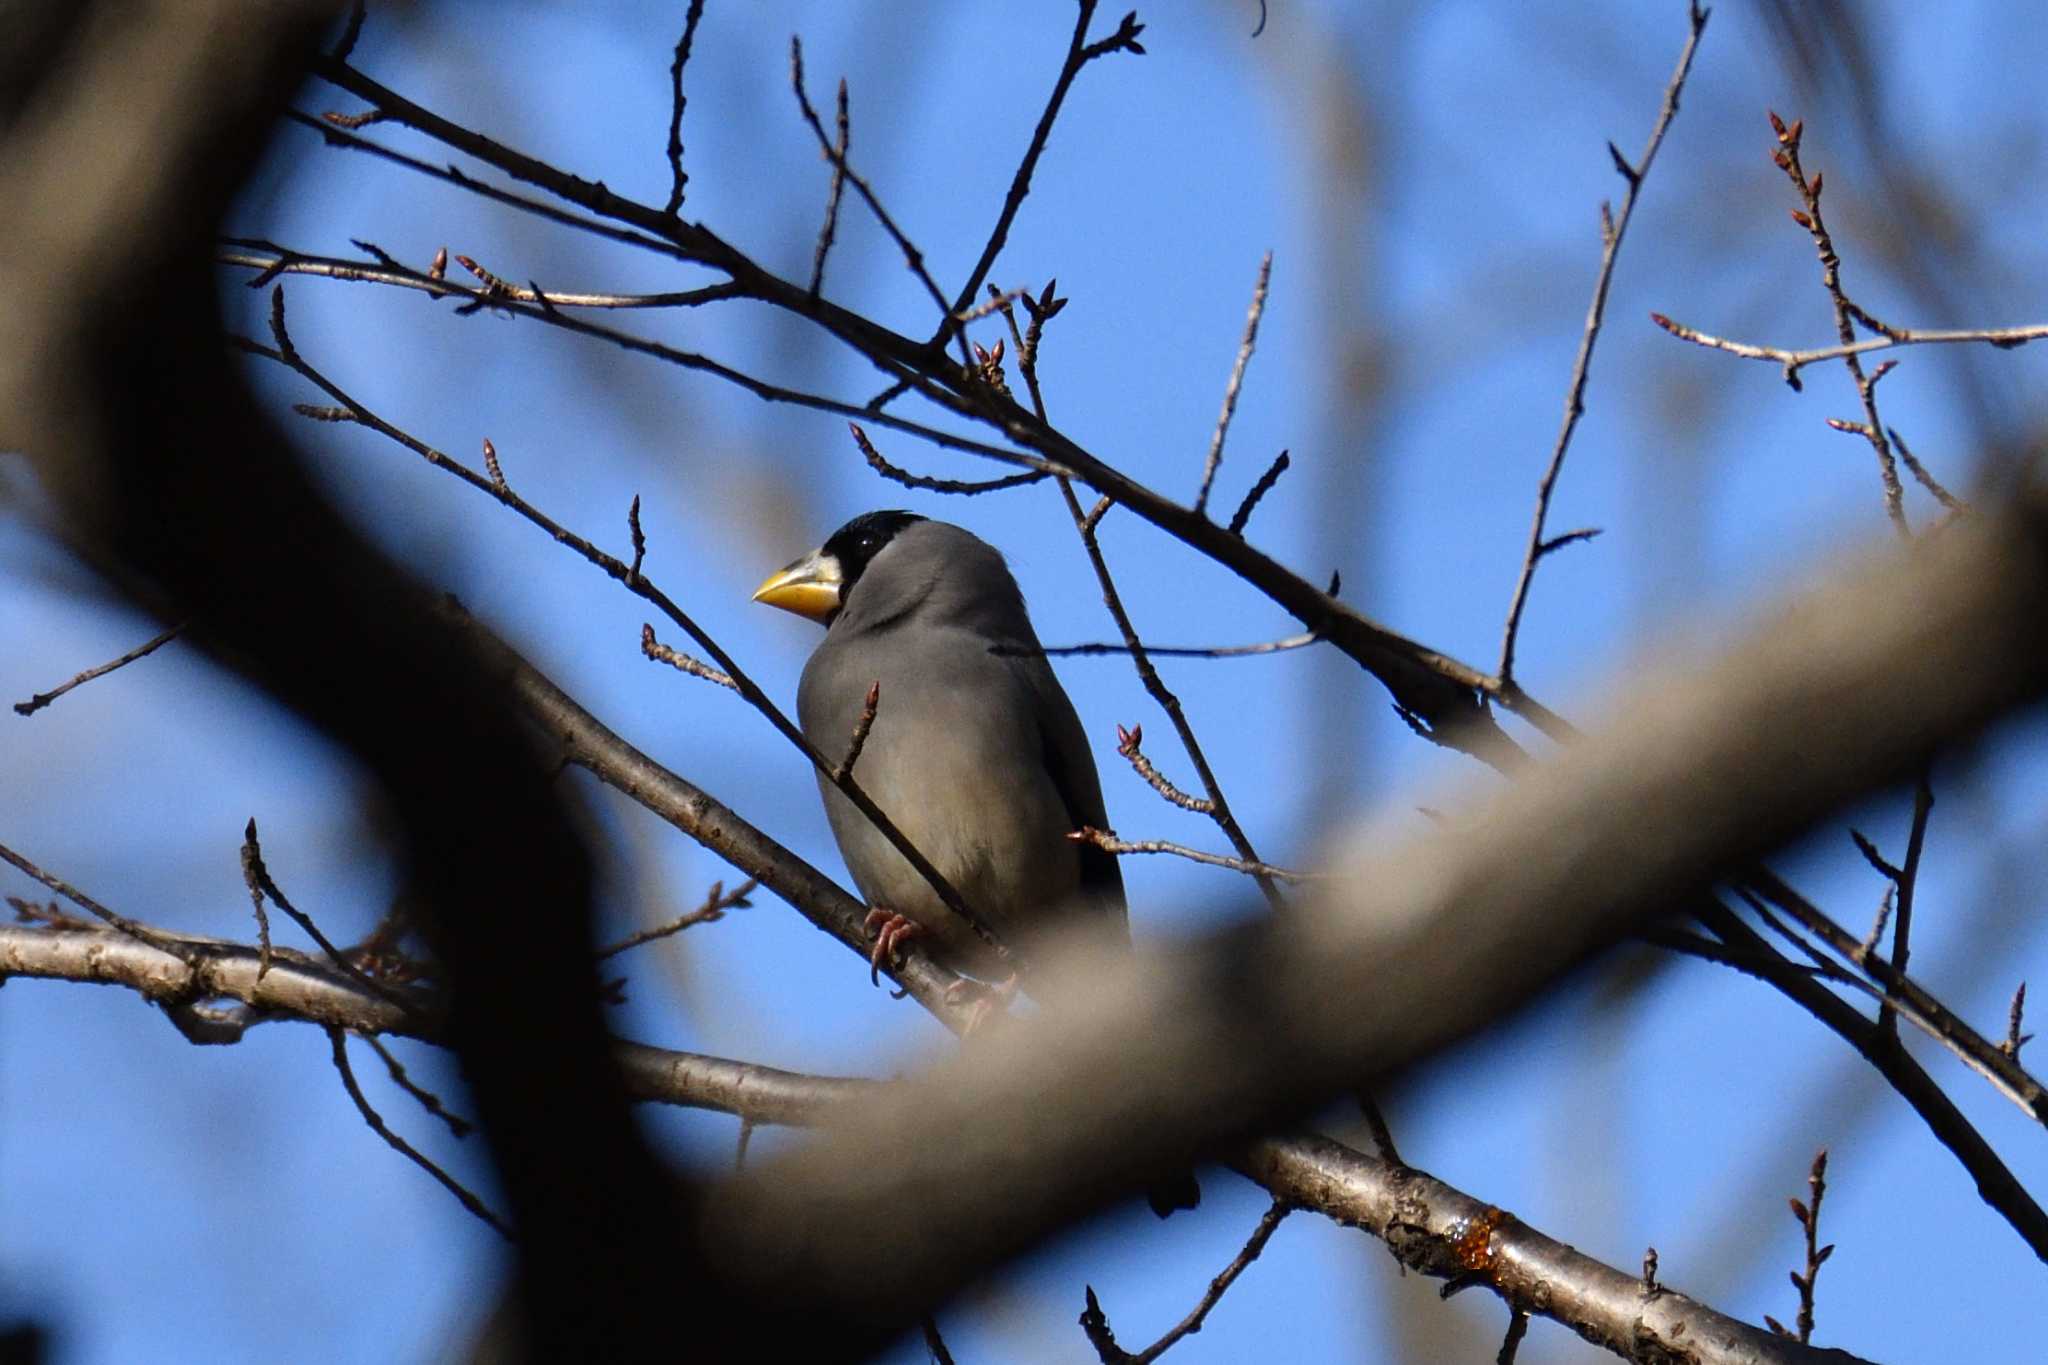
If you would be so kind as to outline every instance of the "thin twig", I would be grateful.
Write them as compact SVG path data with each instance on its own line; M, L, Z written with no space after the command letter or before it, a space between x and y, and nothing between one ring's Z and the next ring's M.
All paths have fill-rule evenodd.
M70 901L102 921L143 943L177 957L189 967L196 967L196 952L189 944L125 917L98 902L61 878L45 871L5 845L0 845L0 861L5 861L58 895Z
M684 673L735 691L739 690L738 685L731 676L689 655L658 641L651 623L643 623L641 639L643 654L651 660L667 663Z
M1121 1350L1092 1286L1084 1288L1086 1307L1079 1322L1103 1365L1149 1365L1182 1339L1200 1331L1205 1320L1238 1277L1259 1257L1282 1221L1295 1206L1276 1198L1239 1252L1212 1281L1193 1309L1178 1323L1143 1351L1134 1354Z
M1866 954L1875 952L1887 929L1894 909L1897 891L1896 882L1888 882L1885 887L1870 931L1862 942L1861 947Z
M241 852L241 866L246 889L250 897L257 928L259 961L258 972L259 982L269 971L272 964L273 947L271 939L269 919L265 905L265 895L256 870L260 865L260 855L256 850L254 823L252 816Z
M834 169L835 181L842 178L851 184L903 255L909 268L943 313L951 314L945 297L926 267L923 253L896 223L866 179L853 170L844 154L828 135L817 112L810 102L805 86L801 39L793 34L791 41L791 83L803 117L814 133L823 153Z
M1157 770L1141 750L1143 734L1141 726L1124 727L1118 724L1118 753L1127 760L1140 777L1169 802L1193 813L1208 814L1213 808L1210 801L1183 791Z
M1798 372L1809 365L1901 347L1920 345L1984 344L2009 350L2048 337L2048 324L1995 328L1945 329L1892 327L1884 334L1821 347L1797 349L1759 345L1712 335L1654 312L1649 315L1652 322L1675 337L1700 346L1741 357L1779 364L1787 383L1796 390L1803 388Z
M1315 880L1315 876L1266 863L1225 856L1162 840L1125 841L1109 831L1085 826L1068 834L1066 838L1118 855L1141 854L1171 854L1202 864L1293 883L1301 883Z
M1119 751L1162 796L1182 807L1209 816L1247 865L1265 865L1234 815L1177 695L1165 685L1147 654L1117 590L1099 542L1096 525L1082 509L1068 479L1057 480L1110 613L1131 652L1130 658L1143 686L1169 718L1207 796L1195 799L1175 788L1150 765L1139 750L1143 727L1118 728ZM1279 912L1287 904L1275 877L1253 870L1251 874L1271 909Z
M880 681L873 681L865 696L862 710L853 728L844 758L832 768L831 777L835 784L844 782L851 773L864 748L877 716L880 697Z
M1530 1322L1530 1315L1524 1308L1511 1305L1509 1322L1504 1334L1502 1343L1496 1356L1496 1365L1514 1365L1521 1344L1527 1333Z
M1732 912L1710 900L1697 912L1721 943L1664 929L1647 936L1661 945L1734 968L1765 981L1847 1042L1921 1118L1934 1138L1951 1153L1968 1174L1980 1196L2018 1234L2038 1258L2048 1259L2048 1216L1992 1146L1898 1041L1787 959Z
M40 925L62 930L93 930L93 921L73 916L63 911L54 900L45 905L39 905L17 896L8 896L3 899L16 913L16 922Z
M891 429L920 437L939 447L980 455L1004 464L1052 473L1064 468L1029 454L978 441L922 423L765 381L694 352L690 352L515 297L437 283L422 275L414 282L363 272L359 278L372 283L407 283L430 292L455 293L475 303L541 321L573 333L610 342L620 348L678 366L716 376L765 401L786 403L846 417L861 417ZM944 395L929 382L915 376L899 376L920 395L944 403ZM750 297L747 291L714 286L720 297ZM507 195L508 201L527 206L527 202ZM336 272L334 278L355 278ZM265 354L260 346L251 353Z
M1361 1092L1357 1097L1363 1117L1374 1143L1375 1150L1382 1160L1394 1167L1405 1167L1384 1114L1375 1098L1369 1093Z
M1906 974L1910 952L1910 937L1917 881L1929 820L1934 803L1929 768L1923 765L1917 777L1914 796L1914 804L1906 851L1896 882L1898 890L1892 936L1891 969L1902 977ZM1883 1017L1892 1023L1888 1008Z
M1236 646L1171 646L1142 643L1138 646L1153 657L1172 657L1214 659L1258 656L1297 649L1324 642L1326 637L1319 633L1310 631L1276 640ZM1091 642L1074 645L1043 647L1034 652L1046 657L1126 655L1132 653L1132 646L1122 642ZM1005 653L1026 653L1031 651L999 650Z
M251 816L245 827L245 839L240 851L240 862L246 886L255 905L262 936L263 965L259 973L268 971L271 952L267 921L261 902L266 897L288 915L316 944L330 961L346 974L374 993L403 1008L411 1007L401 993L366 972L324 935L311 917L290 903L269 873L262 857L255 819Z
M1810 234L1821 264L1823 283L1834 311L1838 339L1844 349L1840 358L1852 378L1864 413L1861 423L1829 418L1830 427L1863 437L1876 455L1887 516L1902 538L1910 534L1903 503L1903 489L1897 474L1897 461L1876 406L1875 386L1891 366L1865 372L1859 351L1853 350L1859 324L1871 331L1894 339L1897 333L1849 299L1841 282L1841 261L1822 211L1823 175L1819 172L1807 177L1800 157L1803 125L1798 119L1788 126L1773 112L1769 117L1779 145L1772 158L1801 196L1804 210L1791 210L1793 219Z
M826 211L815 250L813 270L808 290L813 297L820 295L827 257L834 243L846 176L845 167L850 147L850 119L848 84L842 76L837 91L836 147L832 158L833 170Z
M1229 522L1228 529L1232 535L1242 535L1254 510L1267 493L1275 486L1279 478L1290 466L1290 451L1283 449L1247 493Z
M1181 792L1156 771L1139 751L1143 727L1118 727L1119 751L1160 794L1181 807L1208 815L1227 837L1273 910L1285 908L1285 899L1275 878L1255 869L1265 866L1231 811L1178 698L1159 677L1122 602L1099 541L1098 527L1111 502L1105 497L1091 511L1083 511L1069 478L1061 476L1057 481L1107 606L1122 636L1142 685L1169 717L1208 795L1205 800ZM1035 411L1042 422L1045 418L1044 397L1036 378L1036 363L1043 327L1065 303L1054 298L1054 284L1049 282L1038 300L1024 299L1032 322L1020 335L1013 309L1004 305L1001 310L1017 346L1020 372L1025 375Z
M142 645L117 658L82 672L48 692L35 694L26 701L13 704L15 712L24 717L29 716L76 688L115 671L148 655L178 636L190 622L179 622Z
M448 1110L438 1096L412 1080L404 1066L383 1041L374 1034L360 1034L361 1039L371 1047L385 1064L391 1080L410 1095L432 1116L443 1122L457 1140L465 1138L476 1127L472 1122Z
M1915 479L1947 510L1953 513L1968 512L1968 505L1956 497L1939 481L1931 473L1914 454L1896 428L1887 427L1887 431L1892 445Z
M753 1135L757 1125L755 1120L749 1116L742 1116L738 1133L736 1139L733 1164L733 1168L736 1174L745 1169Z
M982 481L959 481L912 474L886 460L857 423L848 422L849 429L869 465L886 478L910 488L957 495L975 495L1033 484L1048 476L1044 471L1034 471Z
M539 291L490 276L497 283L474 290L429 271L417 271L389 262L371 264L265 246L259 250L220 249L214 256L216 263L258 270L258 275L247 283L258 288L287 273L355 282L376 283L422 291L434 297L460 296L472 303L491 305L507 300L539 305L543 296ZM544 297L551 306L622 310L692 307L743 297L745 292L730 282L690 290L646 293L547 291ZM470 260L472 274L482 269Z
M1814 1326L1815 1286L1819 1269L1833 1253L1834 1245L1819 1246L1817 1242L1818 1223L1826 1187L1827 1150L1823 1148L1817 1153L1808 1176L1810 1199L1804 1202L1795 1197L1788 1199L1791 1214L1802 1229L1805 1246L1805 1272L1790 1271L1790 1279L1800 1298L1795 1331L1788 1330L1774 1318L1766 1315L1765 1323L1780 1335L1794 1337L1803 1344L1810 1343Z
M1892 1008L1940 1044L2038 1122L2048 1127L2048 1089L2003 1051L1909 977L1895 971L1871 946L1857 941L1835 921L1775 875L1755 867L1745 875L1746 884L1762 894L1834 952L1869 975L1868 981L1842 970L1788 930L1767 919L1789 941L1796 943L1830 979L1857 989Z
M1241 341L1235 357L1203 468L1194 510L1199 515L1204 515L1215 477L1220 467L1227 433L1236 408L1243 379L1255 346L1257 332L1267 298L1273 254L1268 250L1262 258ZM1256 502L1259 492L1255 490L1230 526L1233 534L1241 534L1244 517L1248 519L1250 506ZM1284 468L1285 453L1270 477L1277 478L1277 468Z
M1035 299L1028 291L1022 291L1018 297L1029 316L1029 323L1019 332L1014 311L994 285L988 286L1017 346L1019 371L1025 380L1035 413L1041 421L1047 420L1046 406L1037 371L1037 359L1045 325L1065 309L1069 300L1057 296L1057 278L1050 279ZM1090 515L1089 525L1097 524L1109 501L1104 499Z
M2017 1062L2022 1048L2034 1035L2021 1033L2027 989L2026 984L2023 980L2018 984L2009 1006L2007 1036L2000 1046L2000 1051Z
M1079 0L1076 22L1060 72L1009 187L990 236L941 327L932 340L933 347L941 346L959 325L958 319L973 303L1004 245L1019 210L1030 189L1031 179L1071 85L1083 67L1095 59L1121 50L1143 55L1144 49L1137 39L1145 26L1137 22L1135 12L1128 14L1110 36L1091 45L1085 39L1099 0Z
M689 177L682 164L684 148L680 136L680 128L687 100L683 85L684 68L690 56L694 38L704 7L704 0L690 0L683 30L676 46L670 71L672 88L672 110L668 133L666 153L671 172L671 190L664 212L676 216L684 200L685 190Z
M465 1209L490 1226L509 1242L516 1240L509 1226L502 1221L474 1194L433 1161L392 1131L364 1096L348 1060L346 1049L346 1031L330 1025L327 1030L330 1038L333 1063L349 1096L367 1125L392 1148L420 1167L453 1194Z
M1497 676L1503 687L1512 687L1518 634L1536 568L1542 558L1547 518L1555 488L1577 425L1583 413L1593 351L1603 324L1605 309L1619 252L1647 175L1679 107L1679 101L1709 14L1694 0L1689 5L1689 35L1665 90L1662 103L1643 153L1637 162L1631 165L1610 142L1608 148L1627 185L1618 214L1608 215L1603 204L1601 260L1566 393L1564 412L1548 463L1540 481L1524 556L1506 618Z
M675 919L658 926L637 932L598 951L594 956L596 960L602 961L636 947L671 936L696 925L719 921L729 909L750 907L748 895L759 886L758 879L750 877L728 893L721 882L714 882L702 903L695 909Z

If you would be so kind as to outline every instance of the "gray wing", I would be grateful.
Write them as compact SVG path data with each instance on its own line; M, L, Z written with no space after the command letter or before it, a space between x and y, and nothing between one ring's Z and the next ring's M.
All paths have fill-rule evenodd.
M1062 798L1073 827L1109 828L1093 754L1075 709L1043 657L1012 657L1010 662L1020 672L1037 701L1044 764ZM1118 858L1091 845L1075 844L1080 864L1081 893L1121 922L1127 919L1126 895Z

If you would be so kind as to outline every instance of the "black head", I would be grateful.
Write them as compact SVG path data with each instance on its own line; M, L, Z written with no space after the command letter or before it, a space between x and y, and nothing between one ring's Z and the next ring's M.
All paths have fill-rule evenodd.
M823 543L822 553L837 560L840 567L842 599L849 594L875 556L905 527L927 520L924 516L901 510L880 510L862 514L845 524Z

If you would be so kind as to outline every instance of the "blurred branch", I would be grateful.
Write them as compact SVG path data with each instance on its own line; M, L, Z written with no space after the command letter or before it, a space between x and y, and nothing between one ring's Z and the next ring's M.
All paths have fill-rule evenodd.
M866 908L796 857L680 777L657 766L595 720L476 622L461 616L465 630L496 658L510 685L540 725L562 745L564 756L749 872L864 959L868 948L859 926ZM1403 1168L1359 1156L1326 1139L1306 1135L1266 1139L1252 1146L1237 1167L1277 1197L1318 1211L1388 1241L1407 1264L1417 1265L1419 1232L1396 1218L1417 1177ZM687 1090L656 1090L650 1075L660 1070L660 1052L628 1048L627 1077L637 1096L723 1109L764 1123L811 1123L820 1119L737 1107L746 1084L717 1073L732 1104L708 1102L694 1079ZM957 1032L974 1012L947 988L956 978L934 965L913 942L892 974L934 1015ZM1432 1256L1452 1261L1464 1211L1484 1205L1432 1181L1426 1188L1463 1201L1429 1222L1441 1230L1442 1245ZM793 1103L786 1087L770 1090L779 1106ZM1362 1218L1360 1209L1389 1210L1378 1220ZM697 1076L694 1063L682 1073L685 1079ZM833 1094L851 1100L852 1090Z
M30 69L0 43L0 90L33 101L35 116L0 126L0 294L9 300L0 352L0 444L26 452L63 535L79 556L160 619L191 616L186 638L351 755L384 797L397 869L451 990L447 1021L520 1243L512 1262L525 1341L538 1359L585 1353L642 1357L665 1335L667 1314L708 1302L713 1273L678 1221L689 1187L665 1175L633 1121L603 1047L595 968L573 948L586 934L592 888L588 851L508 703L484 686L475 663L428 614L422 587L369 544L318 491L292 445L253 401L225 346L211 257L221 217L257 163L289 92L301 82L331 16L323 4L190 0L174 5L77 5L91 38ZM829 1337L843 1351L862 1329L788 1314L777 1323L781 1341L803 1354ZM733 1347L763 1308L727 1296L701 1331L709 1350Z
M1362 839L1302 914L1253 920L1150 969L1110 962L1064 964L1095 976L1059 1015L1020 1020L958 1061L937 1065L806 1152L758 1164L714 1195L703 1229L743 1264L899 1319L1091 1207L1240 1135L1382 1078L1493 1019L1600 946L1680 904L1727 868L1740 866L2048 687L2039 623L2048 616L2048 506L2029 501L1848 572L1786 605L1708 664L1690 660L1635 679L1642 699L1627 719L1530 770L1468 818L1399 852Z

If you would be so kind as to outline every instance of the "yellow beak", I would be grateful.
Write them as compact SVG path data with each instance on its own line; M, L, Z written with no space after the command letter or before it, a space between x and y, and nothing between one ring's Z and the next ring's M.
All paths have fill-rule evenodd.
M754 592L751 599L822 623L827 623L840 611L842 586L841 567L837 558L815 550L768 577Z

